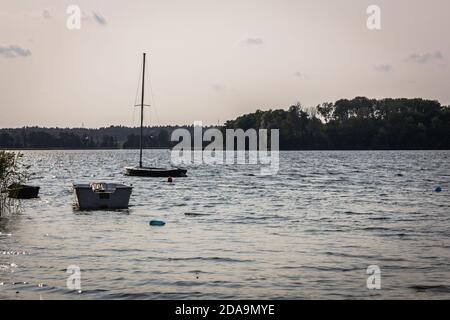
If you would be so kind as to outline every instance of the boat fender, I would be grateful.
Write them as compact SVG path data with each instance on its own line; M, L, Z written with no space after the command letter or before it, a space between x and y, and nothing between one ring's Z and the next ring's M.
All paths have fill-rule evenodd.
M164 226L165 224L165 222L160 220L151 220L149 223L150 226Z

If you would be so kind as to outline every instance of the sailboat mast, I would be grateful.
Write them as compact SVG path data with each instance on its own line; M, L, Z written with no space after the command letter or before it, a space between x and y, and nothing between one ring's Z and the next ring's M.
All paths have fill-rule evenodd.
M142 158L143 140L143 117L144 111L144 95L145 75L145 67L146 61L145 63L146 57L146 53L143 53L143 66L142 81L142 85L141 104L141 113L140 132L140 154L139 167L143 168L142 167Z

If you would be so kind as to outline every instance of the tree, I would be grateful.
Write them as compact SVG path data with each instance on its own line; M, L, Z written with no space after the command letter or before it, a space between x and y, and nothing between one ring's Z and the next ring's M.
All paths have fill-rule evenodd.
M2 132L0 135L0 148L10 148L14 146L14 139L10 134L6 132Z
M140 142L140 137L134 134L130 134L127 138L126 142L123 144L123 148L128 149L130 149L139 148Z
M158 136L157 141L158 139L158 145L159 147L163 147L168 146L170 142L169 139L170 138L169 135L168 131L164 129L163 129L159 132Z
M102 137L102 141L100 146L103 148L106 148L113 149L117 147L117 143L114 137L109 135L105 135Z
M319 114L323 119L326 122L324 123L328 123L332 116L334 108L333 103L329 103L327 102L317 106L317 110Z

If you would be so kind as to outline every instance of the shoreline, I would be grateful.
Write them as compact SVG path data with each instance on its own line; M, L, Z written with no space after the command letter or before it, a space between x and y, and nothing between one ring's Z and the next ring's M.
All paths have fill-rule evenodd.
M124 150L139 150L139 148L78 148L0 148L0 151L101 151ZM373 151L450 151L450 149L281 149L278 151L332 151L330 152L337 151ZM173 150L170 148L143 148L143 150ZM193 148L191 151L195 151Z

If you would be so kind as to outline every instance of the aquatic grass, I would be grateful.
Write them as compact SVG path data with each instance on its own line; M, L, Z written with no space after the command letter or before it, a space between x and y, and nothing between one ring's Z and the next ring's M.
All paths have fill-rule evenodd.
M27 179L28 175L25 168L22 164L21 159L23 158L23 154L19 152L20 153L11 152L3 150L0 150L0 216L7 210L14 211L14 208L17 208L16 201L13 199L8 198L8 189L11 185L23 183Z

